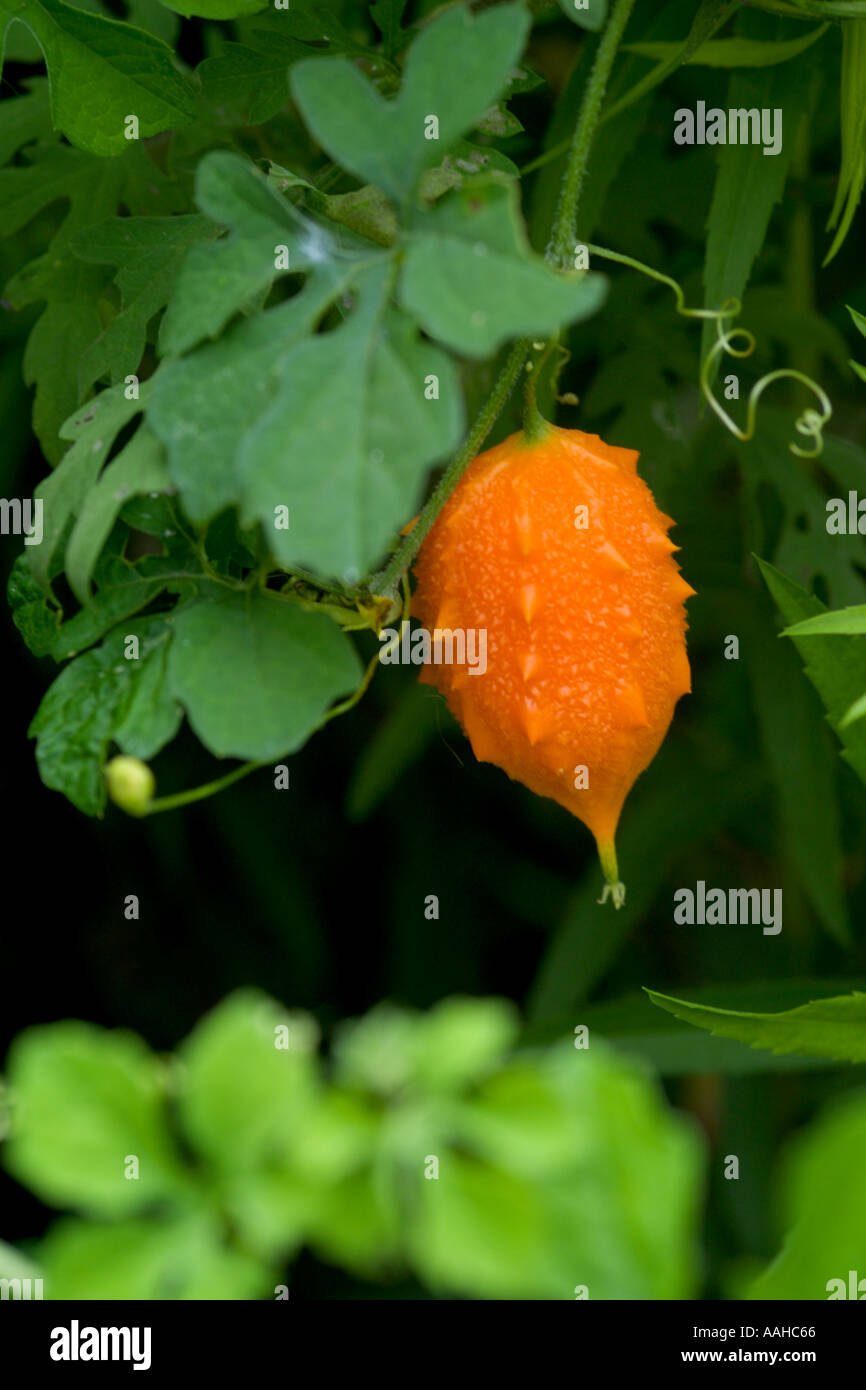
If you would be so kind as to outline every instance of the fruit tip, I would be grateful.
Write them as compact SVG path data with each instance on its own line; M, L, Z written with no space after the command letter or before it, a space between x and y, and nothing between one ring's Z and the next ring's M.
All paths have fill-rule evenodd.
M598 850L600 862L605 879L602 895L597 901L601 905L605 904L610 897L613 902L614 908L618 910L624 905L626 890L625 885L619 878L619 874L615 846L613 840L598 843Z

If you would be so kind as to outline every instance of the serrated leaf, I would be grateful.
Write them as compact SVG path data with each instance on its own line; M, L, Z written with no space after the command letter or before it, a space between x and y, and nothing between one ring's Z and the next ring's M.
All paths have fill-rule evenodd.
M140 611L150 603L166 585L163 579L145 573L143 568L130 566L115 556L111 563L105 566L104 584L92 596L87 606L65 622L56 634L50 653L56 661L63 661L77 655L96 642L118 623Z
M388 266L380 266L366 274L359 304L342 327L299 343L283 360L283 379L272 402L241 443L238 459L245 517L258 519L266 529L270 550L283 566L299 565L355 583L380 556L392 535L415 513L427 469L457 446L462 430L462 397L453 363L437 349L418 340L412 325L396 314L383 314ZM290 528L274 528L275 507L289 507ZM438 382L438 396L426 388L432 377Z
M530 252L518 210L516 189L497 181L455 190L415 224L397 291L402 304L420 323L426 332L456 351L471 357L487 357L509 338L532 335L544 337L564 325L591 315L600 307L606 290L606 278L595 273L559 274Z
M443 13L421 32L410 47L400 93L392 102L384 100L369 81L345 58L312 59L295 65L291 74L291 90L311 133L333 159L364 182L374 183L399 203L412 194L424 169L441 162L442 154L486 112L500 94L521 53L529 25L529 15L520 5L503 5L474 17L463 7ZM425 134L429 116L438 120L437 139Z
M17 556L10 573L7 588L7 596L14 623L29 649L35 656L42 657L50 654L59 629L61 616L58 609L48 604L43 588L33 575L28 556L26 552Z
M799 622L782 630L781 636L801 636L825 634L850 635L861 635L866 633L866 605L858 605L838 610L825 612Z
M333 247L327 232L313 224L303 224L292 207L250 162L229 151L212 151L201 160L196 173L196 203L213 222L225 224L231 229L229 237L194 247L187 253L160 329L159 347L162 355L180 355L207 337L215 337L231 316L269 286L279 274L296 273L331 257ZM288 267L277 269L277 250L286 247Z
M95 485L88 492L80 508L66 547L65 570L71 589L82 604L86 604L90 595L90 581L96 562L124 502L132 495L167 490L171 485L162 445L144 422L117 457L106 468Z
M102 331L97 302L109 276L104 268L85 265L70 253L70 241L79 228L115 212L126 175L126 164L120 160L95 161L70 148L51 152L29 167L0 171L0 199L9 193L10 231L25 224L41 209L58 198L69 198L69 213L44 254L17 273L5 288L5 295L17 309L44 299L46 306L29 335L23 363L24 380L37 387L32 424L48 459L56 464L62 450L58 437L62 424L79 405L78 368L83 353Z
M138 399L127 399L123 385L103 392L65 422L60 432L64 439L74 441L55 470L35 490L34 496L43 500L43 538L40 546L34 547L30 562L34 576L44 589L48 591L50 569L55 550L71 518L80 512L90 491L94 486L117 435L142 410L150 384L145 382Z
M114 628L99 647L83 653L66 666L45 694L28 732L37 739L36 756L41 778L48 787L62 792L77 808L90 815L102 815L105 806L106 794L103 771L108 745L124 722L138 682L151 660L157 660L160 648L171 639L171 631L162 617L137 618L124 628ZM126 638L132 634L139 639L139 658L126 657ZM162 722L163 743L173 736L178 723Z
M82 229L71 238L70 247L74 255L85 262L119 267L114 279L121 296L120 310L82 356L78 380L80 393L86 394L94 382L107 374L114 385L138 370L144 351L148 323L168 302L183 259L188 249L197 242L212 239L217 230L207 218L191 215L170 217L135 217L113 218Z
M289 37L273 33L251 35L245 44L226 42L215 55L204 60L197 69L205 99L214 104L220 115L240 125L258 125L270 119L289 102L287 75L291 64L311 54L310 47Z
M302 291L292 299L233 326L215 343L205 345L185 358L164 363L155 379L147 414L148 423L167 448L170 475L180 493L187 516L201 525L238 500L241 491L236 464L243 440L271 404L285 376L286 361L292 348L314 329L323 312L346 284L346 272L327 266L315 271Z
M866 994L860 993L817 1000L780 1013L751 1013L710 1007L667 996L648 989L646 993L655 1004L687 1022L717 1035L735 1039L756 1048L767 1048L776 1053L799 1053L806 1056L820 1056L855 1062L866 1062Z
M14 1040L6 1069L16 1100L14 1128L6 1149L6 1166L52 1206L71 1206L89 1212L118 1215L177 1194L181 1184L180 1166L167 1130L160 1063L136 1034L109 1031L76 1020L29 1029ZM129 1154L139 1158L138 1180L124 1176Z
M124 124L130 113L138 117L141 138L191 123L196 110L191 87L175 66L171 49L164 42L132 26L67 6L60 0L0 0L0 24L4 29L12 17L26 25L36 37L45 56L48 73L53 123L73 144L93 154L104 156L120 154L129 146Z
M5 165L17 151L34 140L44 140L50 135L51 129L47 81L43 78L31 78L23 84L24 90L13 98L4 100L0 108L0 166Z
M193 603L174 612L171 621L175 636L169 663L171 689L184 707L195 733L215 756L267 760L290 753L302 745L319 724L333 701L351 691L359 681L362 667L348 638L324 616L307 612L270 592L249 592Z
M832 605L858 601L865 593L860 571L864 556L864 542L859 534L832 534L827 531L828 512L826 492L813 474L795 464L787 447L793 436L792 419L763 401L758 433L752 441L732 446L741 462L744 480L755 506L760 500L759 489L769 483L777 501L782 525L772 558L775 566L809 591L818 577ZM852 441L828 434L824 439L821 468L831 478L847 501L847 490L866 490L866 452Z
M561 11L575 24L592 32L599 32L603 27L608 13L608 0L558 0Z
M792 638L805 665L805 673L818 691L827 712L828 721L843 743L843 757L854 769L861 781L866 785L866 726L860 723L841 725L845 714L866 689L866 650L857 637L817 636ZM819 599L805 591L766 562L755 557L771 595L788 625L822 614L827 610Z

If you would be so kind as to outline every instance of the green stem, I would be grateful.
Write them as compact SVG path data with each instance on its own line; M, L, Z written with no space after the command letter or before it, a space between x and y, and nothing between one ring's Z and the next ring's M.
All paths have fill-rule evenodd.
M403 540L385 568L371 580L370 589L375 593L388 593L395 589L401 577L413 560L442 507L468 465L478 453L506 402L523 368L530 346L529 338L516 341L501 371L490 396L478 416L462 447L449 466L431 495L411 531Z
M154 799L147 808L147 815L169 810L203 799L215 794L254 771L268 765L266 762L248 762L220 778L187 791L164 797Z
M549 422L541 415L537 402L537 390L542 371L557 343L557 338L553 337L545 343L533 343L533 349L540 353L533 363L527 365L529 369L525 385L523 427L525 439L530 443L536 443L550 431Z
M617 0L599 44L584 94L555 215L548 258L561 269L572 269L580 195L607 85L618 47L636 0Z

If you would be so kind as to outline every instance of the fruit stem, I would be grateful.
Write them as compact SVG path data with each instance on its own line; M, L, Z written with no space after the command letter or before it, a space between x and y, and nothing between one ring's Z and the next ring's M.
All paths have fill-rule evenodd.
M546 342L533 342L532 349L539 354L534 361L530 359L526 364L527 376L524 393L523 429L525 440L528 444L535 444L551 430L551 425L541 414L537 404L537 389L541 373L552 352L556 340L552 339Z
M597 841L599 857L605 879L605 883L599 904L604 904L608 898L612 898L614 908L619 909L624 905L626 891L625 885L619 878L617 858L614 840Z
M580 195L608 81L619 44L636 0L617 0L601 38L584 94L561 188L547 258L562 270L574 269L574 247L577 230L577 218Z

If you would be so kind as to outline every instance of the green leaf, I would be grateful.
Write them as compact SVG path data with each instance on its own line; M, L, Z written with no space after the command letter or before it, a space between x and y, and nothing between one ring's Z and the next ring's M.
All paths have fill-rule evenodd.
M412 194L424 170L438 163L449 147L474 125L497 99L521 53L529 27L529 16L522 6L510 4L494 8L474 18L465 7L449 10L431 22L411 44L399 95L392 101L384 100L369 81L345 58L312 59L293 66L290 80L292 93L313 136L332 158L364 182L372 182L399 203ZM439 122L435 139L428 135L431 116Z
M376 0L370 7L370 14L382 34L383 48L386 57L391 58L403 47L406 39L406 32L402 27L402 19L408 0Z
M608 13L608 0L558 0L560 8L567 18L577 25L590 31L597 32L603 28Z
M247 37L246 44L226 42L214 56L205 59L197 69L205 99L215 106L220 116L236 125L259 125L269 120L289 102L287 75L291 64L311 54L309 46L277 33L257 31Z
M646 993L654 1003L678 1017L718 1036L733 1038L756 1048L767 1048L776 1053L791 1053L866 1063L866 994L859 993L817 1000L780 1013L741 1012L695 1004L647 989Z
M147 411L148 423L167 448L171 476L181 495L185 512L196 524L210 521L241 494L236 462L244 439L271 404L286 375L286 364L291 348L312 331L324 311L345 284L345 275L325 266L311 276L305 288L291 300L235 325L216 343L206 345L182 360L165 362L153 382L153 395Z
M775 155L765 156L763 144L727 144L719 147L718 168L708 223L704 278L706 307L717 309L728 298L741 299L753 265L763 243L774 206L780 200L797 139L797 132L805 112L809 90L798 65L780 64L768 73L745 70L731 75L725 109L782 110L781 125L784 132L781 148ZM747 16L768 35L781 34L781 22L764 15ZM709 322L704 325L701 354L703 360L716 336L715 326Z
M181 263L189 247L197 242L212 238L216 230L211 222L202 217L191 215L168 217L135 217L113 218L81 230L72 237L70 245L75 256L88 263L113 265L119 268L114 279L121 296L121 309L83 355L79 371L79 390L85 395L94 382L107 375L113 385L138 370L145 349L147 324L169 301Z
M142 667L125 708L113 729L113 740L124 754L148 761L175 737L182 721L183 711L172 696L168 675L169 643L163 643L151 652Z
M76 655L97 641L117 623L146 607L162 590L168 588L177 591L186 583L193 584L202 579L202 571L195 557L189 556L185 562L148 554L133 565L106 550L98 563L94 576L97 587L85 607L64 623L56 635L51 651L54 660L61 661Z
M848 635L861 635L866 633L866 605L856 605L844 609L824 612L783 629L781 636L801 636L825 634Z
M740 37L705 42L682 61L687 64L714 67L765 67L785 62L811 47L829 28L829 24L823 24L801 37L790 40L761 41ZM682 45L678 43L654 42L639 42L625 45L623 50L660 61L667 61L680 51Z
M850 926L843 885L843 861L837 781L838 765L833 741L819 713L814 694L798 676L796 655L787 644L778 642L769 619L758 611L750 594L736 608L731 605L731 616L745 649L756 655L748 664L767 762L776 781L778 816L784 848L794 873L801 879L809 899L824 928L842 945L851 946ZM801 795L804 784L810 787L810 796Z
M30 651L37 657L43 657L51 653L60 625L60 614L58 609L48 604L42 587L33 575L28 555L25 551L17 556L10 573L7 589L7 596L15 626L21 634Z
M143 423L118 456L107 466L96 484L88 493L79 511L66 548L65 569L71 589L83 605L89 600L91 577L98 558L124 502L132 495L167 490L170 485L162 444Z
M854 324L862 336L866 337L866 318L850 306L846 306Z
M11 1279L39 1279L42 1275L42 1271L36 1263L15 1247L4 1242L0 1241L0 1278ZM10 1296L15 1297L14 1293Z
M5 165L19 149L35 140L45 141L50 137L51 129L48 95L48 82L43 78L30 78L23 85L25 89L12 99L4 100L0 109L0 166Z
M103 772L108 744L121 728L127 735L125 752L136 746L127 716L138 683L150 662L161 662L160 651L171 635L163 617L138 618L125 630L116 627L98 648L85 652L65 667L44 696L28 732L37 739L36 757L42 779L48 787L62 792L85 814L101 816L107 800ZM162 684L156 708L147 707L148 726L146 743L151 756L176 733L180 717L169 690ZM127 637L136 636L139 641L139 658L126 657ZM158 746L154 747L154 727L159 731Z
M591 1051L578 1051L569 1045L518 1060L491 1078L461 1111L456 1134L460 1149L441 1154L437 1181L417 1180L415 1210L408 1236L413 1264L434 1290L487 1298L537 1298L574 1300L577 1285L586 1285L590 1299L689 1298L695 1279L695 1243L700 1153L695 1133L671 1113L643 1071L613 1056L602 1044L594 1043Z
M350 1175L329 1187L312 1212L310 1243L325 1261L343 1265L368 1277L404 1258L400 1245L400 1210L395 1189L383 1186L374 1167L368 1167Z
M221 1170L233 1175L263 1167L285 1149L290 1137L306 1124L318 1091L311 1045L315 1038L315 1026L309 1017L288 1014L263 993L249 989L233 993L200 1021L179 1052L184 1065L180 1115L186 1134L198 1153Z
M416 223L400 279L399 297L406 310L418 319L425 331L454 350L470 357L486 357L511 337L535 335L544 338L561 326L590 316L602 305L607 280L594 272L560 275L529 251L518 208L516 188L498 183L474 184L453 192Z
M857 534L830 534L827 529L828 516L826 488L815 474L801 467L790 467L788 445L794 436L792 417L763 404L758 435L748 444L733 443L753 509L760 516L764 485L769 484L775 496L772 500L781 524L772 559L774 565L809 591L819 585L833 607L856 602L865 594L862 574L863 538ZM851 441L827 434L822 453L822 473L829 476L846 502L849 489L866 490L866 451Z
M866 1150L866 1105L862 1093L835 1102L789 1145L781 1175L779 1209L784 1240L779 1255L754 1282L740 1292L740 1297L765 1300L826 1300L830 1297L862 1297L862 1291L849 1292L849 1270L857 1271L855 1279L863 1279L863 1252L866 1247L866 1185L862 1165L856 1158Z
M26 384L36 386L33 426L48 460L56 464L62 451L58 437L62 424L79 405L78 372L82 355L102 330L98 304L108 277L104 268L85 265L71 253L70 244L78 229L115 212L129 167L124 160L96 161L69 147L47 152L30 166L0 171L0 199L9 215L8 232L27 223L39 210L59 198L69 198L69 213L44 254L24 267L5 287L5 296L17 309L44 300L46 306L30 333L22 364Z
M298 749L318 726L331 703L357 686L362 668L350 640L322 615L308 613L270 592L249 592L193 603L177 611L171 619L175 637L168 665L173 694L181 702L198 737L215 756L267 761Z
M695 12L687 37L682 42L675 45L669 57L661 61L648 73L608 106L602 117L602 124L616 117L641 100L680 66L688 62L690 58L739 8L743 0L702 0ZM657 13L663 22L666 12L662 11Z
M118 434L142 409L149 391L149 383L145 383L136 399L128 399L125 386L117 386L103 392L66 421L60 431L62 438L73 441L57 468L35 490L34 496L43 500L43 541L36 547L30 561L33 574L44 590L48 590L51 563L57 546L71 518L80 513Z
M695 1075L744 1076L789 1072L827 1071L835 1065L826 1058L753 1049L746 1043L698 1029L654 1005L645 991L593 1005L581 1005L580 1020L588 1028L590 1037L601 1037L606 1044L668 1077ZM755 980L745 984L696 986L691 990L693 1004L758 1011L790 1009L821 996L830 996L852 988L851 978ZM562 1039L573 1029L573 1014L528 1025L522 1037L526 1046L545 1044ZM848 1067L847 1061L834 1064L839 1067Z
M282 566L300 565L354 584L381 555L390 539L416 511L427 469L457 446L462 432L462 400L454 364L441 352L418 338L412 326L396 314L383 312L388 266L376 266L364 277L359 305L339 329L304 340L283 357L283 377L271 402L241 442L238 459L245 518L262 522L271 552ZM289 507L289 529L275 529L275 507Z
M806 674L818 691L827 712L829 722L843 744L843 759L853 767L861 781L866 782L866 727L859 723L842 725L842 720L852 705L866 689L866 650L856 637L842 638L818 635L792 638L805 665ZM755 557L771 595L787 624L792 625L827 611L818 599L801 588L766 562Z
M228 20L257 13L269 6L269 0L161 0L169 9L185 17L193 16L214 20Z
M455 1291L487 1299L539 1296L538 1290L552 1282L545 1268L549 1235L542 1193L531 1183L475 1159L452 1154L441 1160L438 1181L418 1181L416 1192L417 1207L410 1237L410 1255L417 1270L436 1292ZM563 1288L561 1297L568 1297L570 1292Z
M698 1133L684 1116L669 1108L663 1093L645 1067L625 1060L593 1041L592 1056L569 1043L539 1058L540 1071L554 1084L569 1111L573 1129L572 1161L548 1196L557 1266L556 1295L572 1299L574 1284L587 1284L590 1299L687 1299L694 1296L698 1270L697 1234L702 1196L704 1153Z
M413 1038L413 1073L417 1084L424 1089L454 1090L479 1080L495 1068L517 1035L519 1021L515 1008L506 1000L452 997L439 1003L419 1019Z
M251 163L230 151L214 151L202 158L196 173L196 203L205 215L232 228L229 237L191 248L182 264L173 295L162 322L159 343L161 355L180 355L207 337L215 337L232 315L270 285L278 274L296 273L330 256L333 244L325 231L312 224L304 227L294 210ZM279 247L287 248L288 268L278 271L276 264Z
M136 1034L110 1031L76 1020L27 1029L13 1043L7 1062L7 1078L16 1103L13 1130L5 1151L6 1166L51 1206L69 1206L92 1213L120 1215L176 1195L183 1188L180 1167L170 1141L165 1118L164 1079L160 1063ZM138 1160L138 1178L126 1176L133 1157Z
M125 0L127 13L127 21L136 27L142 29L160 39L170 46L175 44L180 28L180 21L177 16L165 8L161 0Z
M561 1093L537 1062L518 1059L500 1068L479 1087L461 1110L456 1123L460 1146L470 1149L485 1160L540 1184L571 1166L575 1157L574 1119Z
M168 1217L151 1215L144 1219L102 1223L66 1219L56 1223L39 1245L48 1296L54 1300L195 1300L255 1300L273 1296L275 1274L248 1254L226 1244L222 1224L216 1212L190 1212Z
M825 267L837 253L849 231L866 182L866 19L852 20L842 25L842 64L840 92L841 160L835 198L827 224L829 229L836 228L835 235L823 263Z
M118 155L129 146L124 124L130 113L138 117L140 138L191 123L196 110L190 86L174 65L172 50L164 42L132 26L67 6L60 0L0 0L0 24L4 30L11 18L23 22L35 36L43 52L48 70L53 125L75 145L95 155Z

